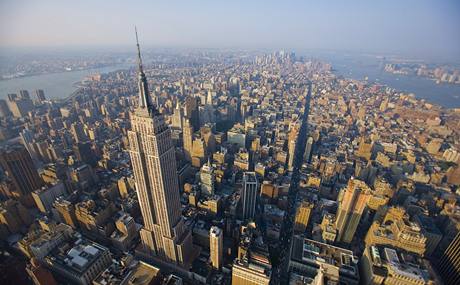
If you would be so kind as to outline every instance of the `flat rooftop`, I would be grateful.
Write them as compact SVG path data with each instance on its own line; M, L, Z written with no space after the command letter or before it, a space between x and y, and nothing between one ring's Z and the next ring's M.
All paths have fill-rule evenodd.
M66 244L53 250L46 258L46 259L63 267L67 268L67 270L80 274L90 267L92 263L100 257L104 252L109 250L108 249L96 243L82 239L78 239L72 244Z
M301 236L293 236L293 244L291 254L291 260L299 263L313 266L319 268L320 264L328 264L337 267L341 273L347 274L349 276L358 278L359 274L358 273L357 258L354 256L352 251L305 238Z
M246 179L246 181L251 182L256 182L256 176L255 172L245 172L244 175L244 179Z

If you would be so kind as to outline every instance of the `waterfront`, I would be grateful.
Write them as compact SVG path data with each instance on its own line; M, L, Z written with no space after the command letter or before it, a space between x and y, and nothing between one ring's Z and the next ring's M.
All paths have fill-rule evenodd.
M363 80L367 77L369 82L374 82L382 84L398 90L415 94L416 98L425 99L427 102L437 104L447 108L460 108L460 85L456 84L436 84L436 82L430 79L422 77L399 75L385 72L383 69L384 63L382 59L374 55L344 54L334 53L321 53L315 54L312 56L325 61L331 63L335 73L348 78Z
M422 77L398 75L384 72L382 68L383 64L382 60L376 56L372 55L348 54L328 52L330 53L308 53L308 57L316 58L331 63L335 73L348 78L363 80L366 76L370 82L374 82L386 85L397 90L414 93L417 98L425 99L428 102L440 105L449 108L460 108L460 85L448 84L437 84L432 80ZM129 68L133 65L121 64L102 68L40 75L0 81L0 98L6 98L8 93L17 93L20 89L25 89L31 92L36 89L43 89L48 98L66 98L78 88L74 85L85 77L92 74L101 73L105 73Z
M78 88L74 85L85 77L93 74L102 73L106 73L118 70L128 69L132 66L128 64L120 64L101 68L64 72L30 76L0 81L0 99L5 99L9 93L18 93L22 88L31 92L36 89L43 89L47 98L62 99L67 97Z

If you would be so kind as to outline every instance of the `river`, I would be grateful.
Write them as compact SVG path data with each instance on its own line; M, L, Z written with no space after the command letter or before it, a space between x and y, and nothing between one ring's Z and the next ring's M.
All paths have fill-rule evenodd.
M398 75L387 73L382 70L382 60L375 56L367 55L335 53L324 53L307 53L307 57L312 57L329 62L337 74L342 75L347 78L359 79L363 79L367 76L369 81L384 84L392 88L402 91L414 93L417 98L426 99L428 102L437 104L449 108L460 108L460 85L448 84L437 84L431 79L413 76ZM49 74L18 78L0 81L0 98L6 98L8 93L16 93L23 88L30 91L37 89L43 89L47 98L66 98L76 90L74 83L81 81L86 76L97 73L105 73L122 69L126 69L132 66L128 64L122 64L101 68Z
M416 98L424 99L428 102L440 105L447 108L460 108L460 84L436 84L436 82L428 78L413 76L398 75L383 71L383 60L374 55L346 54L331 53L323 53L309 54L313 57L331 63L335 73L344 77L362 80L366 77L368 77L369 82L374 82L386 85L397 90L416 94Z
M28 90L30 94L34 89L43 89L45 93L46 98L62 99L67 97L77 89L75 83L79 82L87 76L99 73L106 73L129 68L133 65L125 64L117 64L119 65L107 66L107 67L65 72L30 76L17 78L6 80L0 80L0 99L5 99L9 93L17 93L21 90ZM34 97L32 93L31 95L32 99Z

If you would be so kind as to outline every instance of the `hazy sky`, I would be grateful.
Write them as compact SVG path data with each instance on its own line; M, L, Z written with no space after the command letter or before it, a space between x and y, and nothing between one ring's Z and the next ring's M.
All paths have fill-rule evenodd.
M442 55L460 59L460 0L374 0L306 1L234 0L222 1L216 0L186 1L124 0L80 0L76 1L54 0L0 0L0 47L21 46L123 46L132 45L134 40L133 26L138 25L142 46L182 47L219 47L308 49L353 50L376 52L400 52L405 54Z

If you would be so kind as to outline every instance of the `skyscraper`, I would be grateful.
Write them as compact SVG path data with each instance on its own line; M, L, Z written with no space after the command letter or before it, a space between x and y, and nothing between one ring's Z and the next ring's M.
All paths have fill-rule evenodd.
M70 201L66 200L61 197L60 197L55 200L53 205L57 212L60 221L72 227L72 228L76 228L77 226L77 221L75 213L75 208L74 204Z
M245 172L243 176L243 184L242 201L243 219L245 220L249 219L253 219L255 215L256 203L258 192L258 183L256 178L256 174L253 172Z
M306 160L309 164L311 157L311 156L313 145L313 137L309 136L307 140L304 156L304 160Z
M292 171L293 169L294 160L296 143L297 143L297 138L299 133L299 129L297 125L293 125L289 133L288 142L288 170Z
M213 226L210 230L210 251L211 263L214 268L219 269L220 269L222 265L223 255L223 233L221 229L215 226Z
M11 193L14 197L22 199L28 205L33 205L33 200L31 196L32 192L38 189L43 185L43 181L39 176L30 155L24 146L20 145L10 145L0 150L0 165L7 175L11 180L14 189L12 189Z
M40 103L44 103L42 102L46 101L46 98L43 90L39 89L37 89L36 91L35 89L35 94L37 98L37 101Z
M190 162L192 161L192 156L193 136L193 127L192 127L189 119L184 119L183 126L183 146L185 159Z
M20 97L24 99L30 99L30 96L28 90L20 90L19 93L20 93Z
M201 167L200 174L201 190L202 194L207 195L209 196L214 194L215 182L215 176L214 169L209 160L208 162Z
M38 155L35 148L34 147L34 140L33 133L32 131L28 129L25 129L21 131L20 135L23 144L29 153L33 161L36 161L38 156Z
M268 259L264 256L258 253L246 252L241 258L237 258L234 262L232 268L232 285L266 285L270 284L271 279L272 267Z
M199 119L199 102L197 97L189 96L185 99L185 109L184 116L188 119L189 119L194 131L196 131L200 128Z
M352 240L362 215L370 196L370 189L365 182L351 178L348 183L347 187L341 191L338 198L339 206L337 214L336 224L338 231L337 241L339 242L350 243Z
M144 226L140 232L141 239L144 253L157 256L169 262L186 267L190 259L192 244L191 233L185 225L181 215L181 210L178 181L176 171L175 151L171 137L171 132L162 116L150 100L146 76L143 71L139 45L137 41L138 55L138 67L139 105L131 115L131 129L128 133L131 160L135 178L138 198L144 222Z
M444 252L438 264L438 269L441 274L439 274L443 277L445 284L449 285L458 284L460 283L460 231L452 241Z
M183 111L180 105L179 101L176 102L176 108L175 106L174 112L172 116L172 128L175 129L182 129L183 121Z
M306 200L305 200L300 203L300 204L296 212L294 226L294 231L299 233L303 233L306 229L308 225L309 219L314 206L314 204Z
M83 126L80 122L75 122L77 123L72 123L71 127L71 131L73 136L76 143L84 142L88 141L88 137L86 135L84 131Z
M34 107L29 95L24 93L24 94L20 93L23 94L19 97L15 94L9 94L8 97L9 97L8 104L9 109L13 115L15 117L19 118L27 116L29 112L33 110Z

